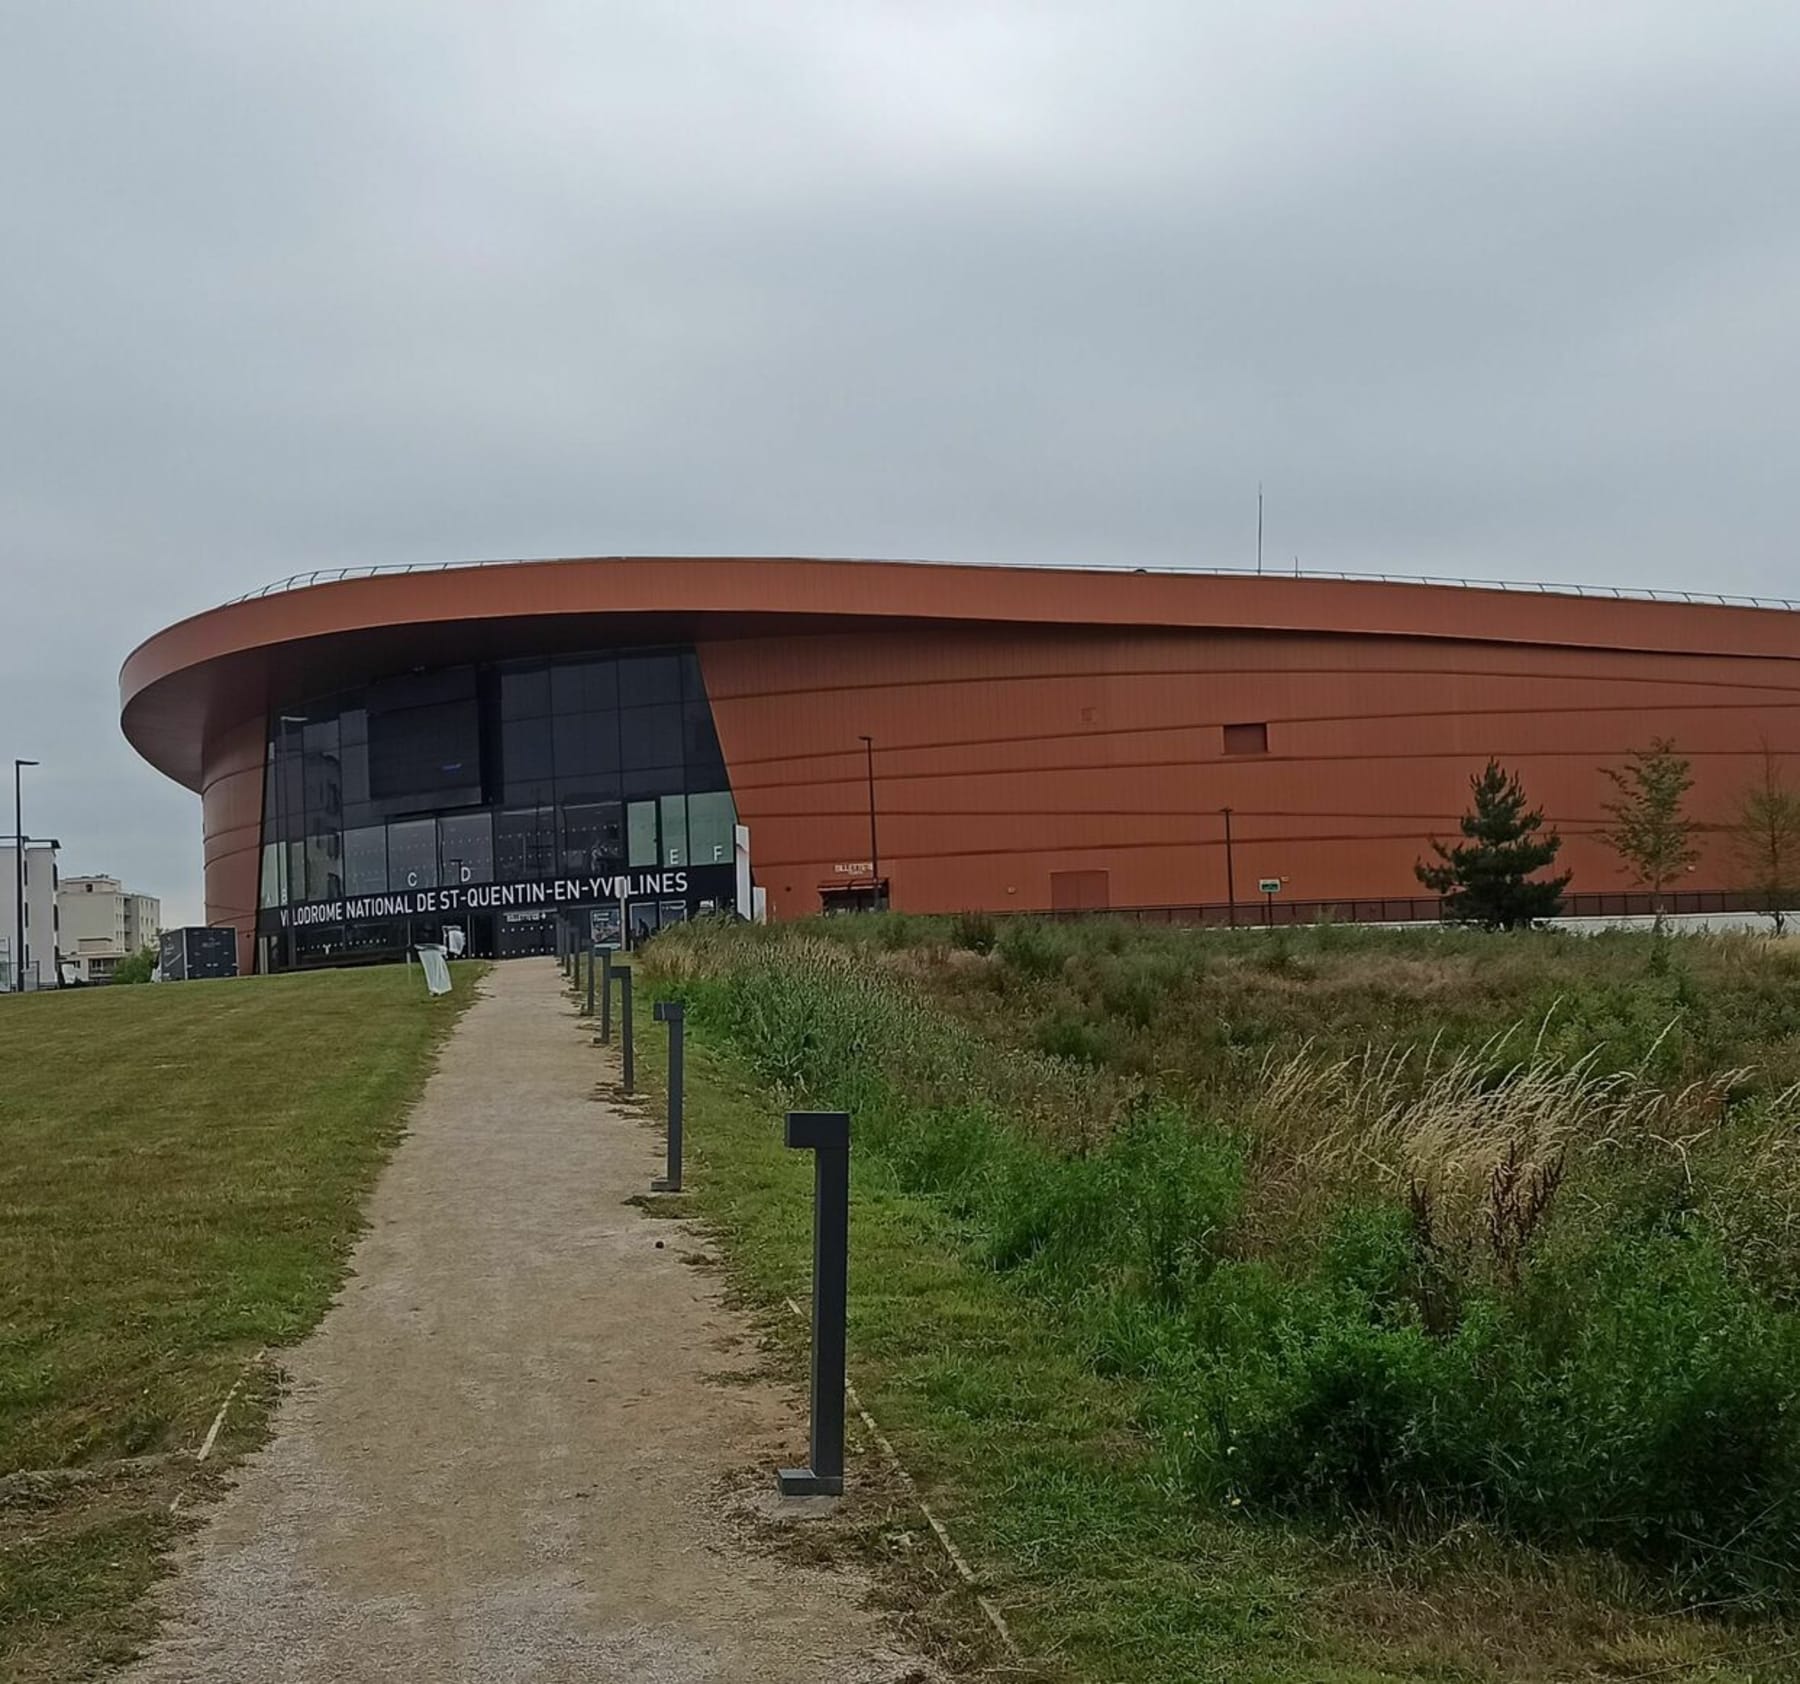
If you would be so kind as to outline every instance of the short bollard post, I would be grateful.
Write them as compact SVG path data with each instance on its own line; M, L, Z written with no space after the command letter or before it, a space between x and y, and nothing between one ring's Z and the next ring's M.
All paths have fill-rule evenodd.
M682 1190L682 1155L684 1052L684 1003L680 1001L658 1001L653 1008L654 1020L668 1024L668 1076L666 1177L653 1180L652 1191L678 1193Z
M600 955L601 963L600 986L600 1023L599 1032L595 1038L595 1044L609 1044L611 1036L611 1014L613 973L610 949L602 949Z
M632 967L627 966L619 968L622 1078L623 1091L628 1094L634 1093L634 1057Z
M815 1154L813 1293L812 1316L810 1466L778 1471L778 1489L783 1496L841 1496L843 1491L846 1366L847 1273L850 1120L844 1112L789 1112L786 1118L786 1146Z
M587 954L585 985L586 989L585 1004L585 1015L591 1018L595 1009L596 969L595 962L598 950L597 943L590 942Z

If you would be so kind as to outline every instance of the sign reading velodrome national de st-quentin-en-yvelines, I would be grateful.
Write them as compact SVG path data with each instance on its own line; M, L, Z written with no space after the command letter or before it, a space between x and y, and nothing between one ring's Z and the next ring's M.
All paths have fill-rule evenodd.
M523 910L617 904L622 900L708 898L724 905L733 899L735 870L728 864L577 877L561 877L525 882L423 887L305 902L264 911L259 921L267 928L288 928L420 916L440 916L499 910Z

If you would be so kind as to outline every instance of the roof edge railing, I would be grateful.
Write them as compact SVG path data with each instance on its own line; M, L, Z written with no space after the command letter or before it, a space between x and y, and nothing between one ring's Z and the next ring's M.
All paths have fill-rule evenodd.
M1279 571L1225 566L1138 566L1129 568L1047 567L1035 563L1037 570L1080 572L1115 571L1121 574L1306 580L1411 585L1618 600L1662 602L1794 611L1800 604L1785 598L1622 586L1329 570L1306 568ZM318 585L369 578L547 563L520 558L499 560L418 562L322 569L294 574L228 600L227 607ZM950 566L1026 570L1035 564L898 561L880 557L880 565ZM572 561L597 558L565 558Z

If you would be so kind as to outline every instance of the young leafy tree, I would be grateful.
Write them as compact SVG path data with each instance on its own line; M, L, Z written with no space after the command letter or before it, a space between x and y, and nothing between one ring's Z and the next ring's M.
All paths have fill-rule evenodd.
M1699 859L1693 840L1695 827L1685 811L1685 800L1693 782L1689 761L1675 753L1672 739L1656 738L1646 750L1631 752L1624 766L1602 769L1619 794L1617 800L1602 804L1612 823L1600 833L1636 882L1650 889L1653 899L1654 933L1662 933L1665 914L1664 898L1669 886Z
M1800 901L1800 794L1781 780L1777 757L1765 741L1759 775L1741 792L1731 833L1732 849L1745 887L1755 896L1761 911L1772 918L1777 935L1784 932L1786 910Z
M146 945L140 952L130 955L119 961L114 970L113 983L136 984L151 981L159 956L158 948Z
M1431 845L1438 863L1417 862L1415 872L1422 883L1444 897L1447 911L1454 919L1492 929L1513 929L1558 914L1571 872L1535 881L1532 874L1551 865L1561 848L1561 836L1554 830L1542 832L1543 810L1528 808L1520 780L1491 758L1483 772L1471 778L1472 809L1459 821L1465 841L1450 849L1433 837Z

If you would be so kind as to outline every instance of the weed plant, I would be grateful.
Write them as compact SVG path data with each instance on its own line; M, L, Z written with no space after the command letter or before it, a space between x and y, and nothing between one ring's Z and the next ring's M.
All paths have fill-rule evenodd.
M1472 1523L1541 1546L1610 1550L1687 1605L1790 1609L1800 1588L1800 1116L1800 972L1785 948L1754 940L1684 942L1332 930L1228 937L1020 919L987 931L964 920L867 919L776 932L693 926L656 944L654 967L687 996L695 1025L730 1044L789 1101L852 1110L859 1156L956 1218L970 1248L1023 1293L1050 1307L1095 1371L1130 1377L1167 1480L1205 1509L1417 1540Z

